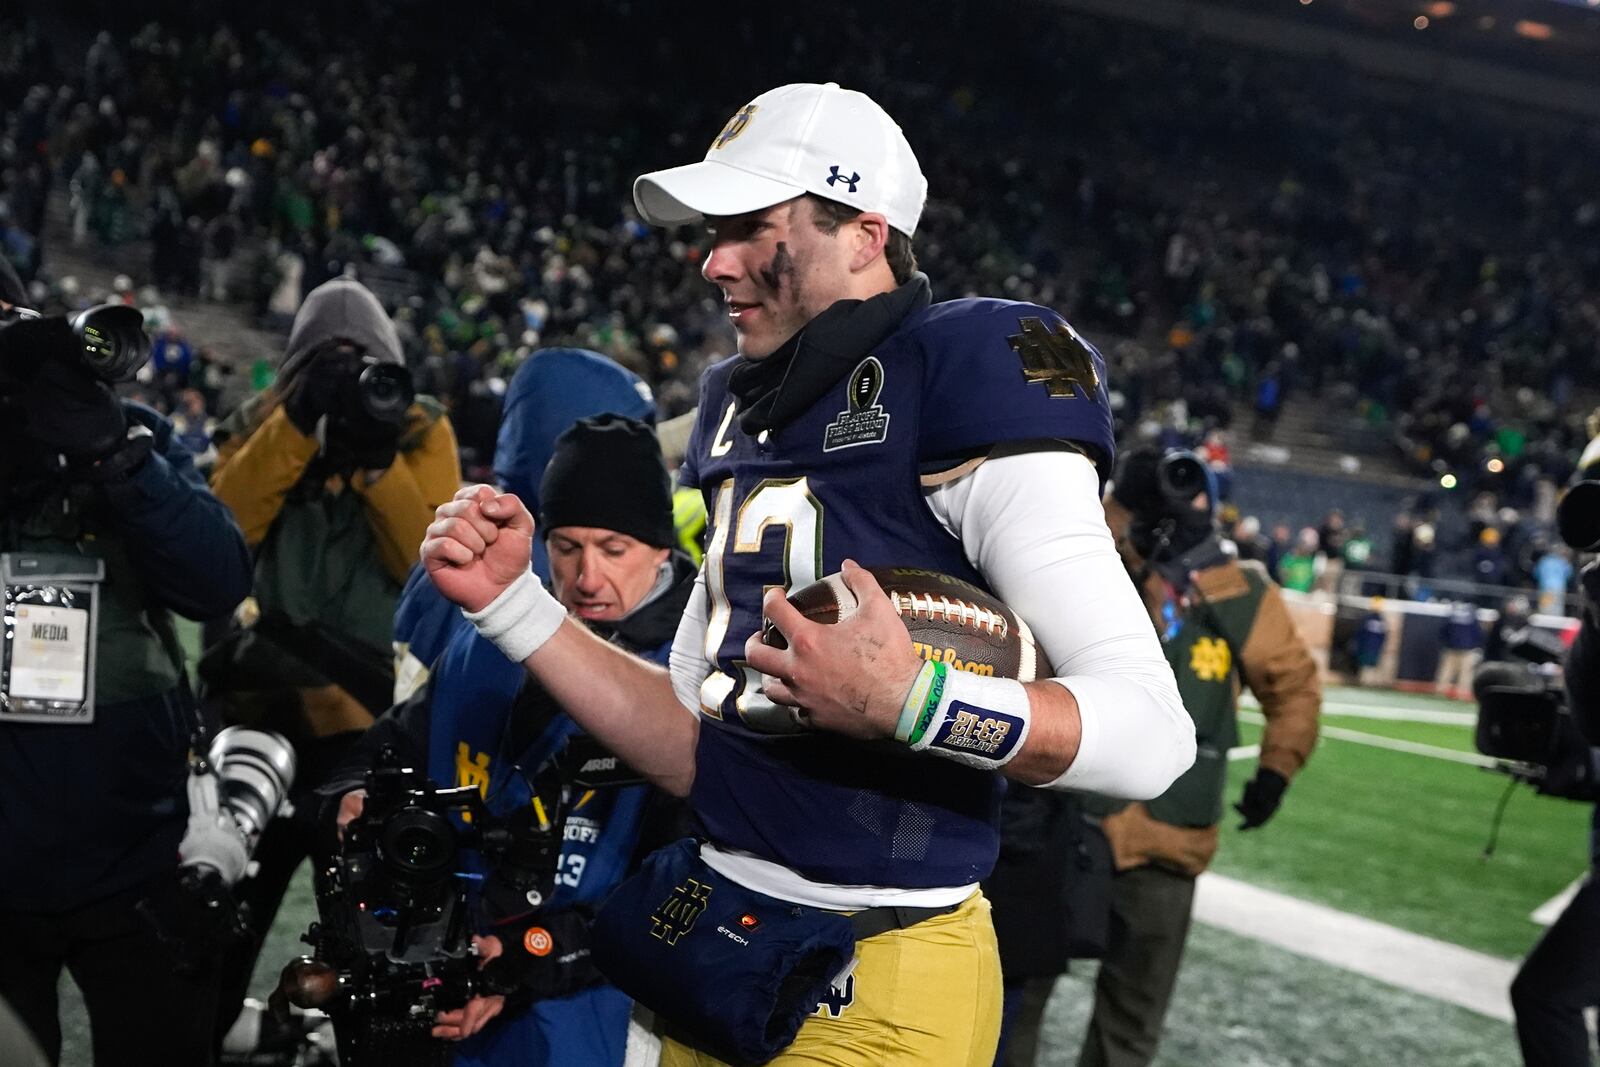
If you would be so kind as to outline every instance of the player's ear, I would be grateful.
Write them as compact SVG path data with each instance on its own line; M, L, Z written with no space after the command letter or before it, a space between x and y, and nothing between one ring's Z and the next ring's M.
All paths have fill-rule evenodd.
M889 226L884 215L871 212L863 212L851 220L850 238L853 243L850 267L852 272L859 272L865 269L884 253L889 235Z

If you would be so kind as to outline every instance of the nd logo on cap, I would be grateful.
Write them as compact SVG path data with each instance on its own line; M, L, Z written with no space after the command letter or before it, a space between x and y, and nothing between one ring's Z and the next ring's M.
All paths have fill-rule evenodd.
M753 103L742 107L728 122L711 146L712 150L721 149L745 131L759 106Z

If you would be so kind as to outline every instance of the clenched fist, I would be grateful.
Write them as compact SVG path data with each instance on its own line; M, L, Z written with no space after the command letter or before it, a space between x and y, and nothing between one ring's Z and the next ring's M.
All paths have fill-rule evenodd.
M461 488L450 501L440 506L421 546L420 558L432 582L447 599L469 611L481 611L530 568L534 520L524 504L513 494L499 492L489 485L479 484Z

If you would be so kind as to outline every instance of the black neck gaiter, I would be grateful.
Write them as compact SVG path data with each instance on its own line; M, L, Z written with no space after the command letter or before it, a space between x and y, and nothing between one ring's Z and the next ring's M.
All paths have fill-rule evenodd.
M897 289L863 300L845 299L828 306L771 355L759 360L743 359L730 375L729 388L736 400L741 430L752 437L766 430L779 430L814 403L901 324L907 316L931 303L931 287L925 274L917 273Z

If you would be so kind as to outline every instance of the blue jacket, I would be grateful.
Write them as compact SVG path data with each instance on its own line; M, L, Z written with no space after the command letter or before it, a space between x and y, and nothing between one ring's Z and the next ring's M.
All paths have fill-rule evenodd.
M195 712L185 685L154 686L126 676L108 678L109 664L119 658L105 648L112 631L102 610L97 692L121 697L96 703L92 725L0 723L0 908L45 912L63 912L148 882L173 869L187 817L186 756ZM68 484L19 481L0 503L0 552L38 544L28 531L34 517L84 505L76 551L107 558L106 606L113 586L137 600L141 630L124 639L159 649L148 634L170 626L169 612L198 621L225 615L250 592L250 555L231 513L210 492L169 421L148 407L125 401L126 418L153 431L153 451L140 468L123 481L94 490L87 498ZM170 658L159 667L171 678Z

